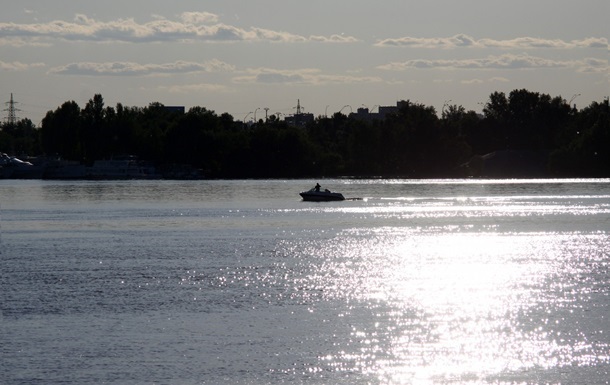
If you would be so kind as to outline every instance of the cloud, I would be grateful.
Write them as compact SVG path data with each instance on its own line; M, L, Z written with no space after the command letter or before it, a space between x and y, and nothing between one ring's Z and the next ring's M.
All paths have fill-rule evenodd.
M33 43L51 40L101 42L143 43L175 41L184 42L228 42L251 41L292 42L316 42L349 43L357 41L354 37L340 35L322 36L313 36L307 37L286 32L259 28L245 29L219 22L219 16L206 12L183 12L177 20L171 20L157 15L150 22L140 23L131 18L127 18L104 22L98 21L82 14L77 14L71 22L60 20L51 21L46 23L23 24L15 23L0 23L0 37L6 39L13 38L5 42L18 41L25 41Z
M486 80L477 78L473 79L472 79L463 80L459 83L469 85L475 84L492 83L504 83L509 82L509 80L505 78L501 77L493 77Z
M233 81L237 83L263 84L306 85L352 84L373 83L384 82L380 77L343 75L332 75L322 74L320 70L314 69L282 70L265 68L249 69L246 75L234 78Z
M227 90L226 86L218 84L213 84L201 83L199 84L175 85L167 87L161 87L162 90L166 90L171 93L180 94L188 94L194 92L222 92Z
M90 62L72 63L64 66L53 68L49 72L53 74L64 75L106 76L145 76L169 74L200 72L209 72L230 71L234 70L234 66L217 60L213 60L202 63L181 61L177 61L172 63L160 64L142 64L131 62L114 62L96 63Z
M253 28L251 32L247 32L242 40L259 40L263 41L284 42L304 42L308 40L308 39L302 36L292 34L285 32L280 32L266 29L258 28Z
M543 68L547 69L560 68L582 67L603 68L604 62L607 67L607 61L596 59L590 59L571 61L552 60L525 54L516 55L510 54L506 54L498 56L489 56L486 58L472 59L428 60L422 59L410 60L403 62L394 62L376 67L382 70L400 71L410 69L512 69L516 70L525 69L538 69Z
M329 43L354 43L359 41L355 37L349 36L333 34L334 35L328 36L330 37L312 35L309 39L311 41Z
M580 62L581 64L578 70L579 72L588 73L601 73L606 75L610 74L610 68L608 60L603 60L595 58L587 58Z
M12 62L5 62L1 60L0 61L0 71L8 71L12 72L17 71L23 71L27 70L31 68L42 67L46 66L45 65L44 63L34 63L28 64L16 61Z
M32 47L47 47L51 45L47 42L43 42L36 38L26 38L26 39L19 37L0 37L0 47L4 46L17 47L23 47L27 46Z
M305 77L303 75L295 73L289 74L284 74L277 72L267 72L265 73L261 73L256 76L256 82L259 83L275 84L298 83L305 83Z
M480 84L484 83L484 81L480 79L471 79L469 80L463 80L462 79L461 84L465 84L469 85L474 84Z
M451 37L429 38L405 37L380 40L374 45L380 47L398 47L447 49L462 48L489 48L512 49L537 49L541 48L558 49L595 48L608 49L608 39L591 37L579 40L566 41L559 39L548 39L528 37L520 37L512 39L501 40L485 38L481 39L476 39L470 36L463 34L459 34Z
M210 24L218 23L219 19L218 15L206 12L183 12L180 17L183 22L190 24L205 24L212 23Z
M476 40L464 34L460 34L452 37L444 38L425 38L407 37L386 39L378 41L375 45L381 47L393 46L419 48L445 48L468 47L476 45Z
M510 80L506 78L502 77L493 77L489 79L489 82L498 83L505 83L510 82Z

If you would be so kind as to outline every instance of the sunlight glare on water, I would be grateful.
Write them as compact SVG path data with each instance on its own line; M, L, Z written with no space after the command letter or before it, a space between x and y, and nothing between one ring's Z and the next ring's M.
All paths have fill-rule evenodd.
M530 205L515 199L485 199L481 207L471 199L457 198L446 202L423 207L390 207L393 203L345 209L354 212L367 212L366 217L378 216L397 226L374 228L353 228L315 249L322 250L323 265L309 279L324 289L326 298L340 298L351 303L354 313L359 306L371 309L377 321L370 325L354 325L350 342L361 347L358 351L348 350L324 358L330 366L374 374L381 382L394 384L471 383L487 383L491 380L518 381L521 372L549 370L569 366L583 366L608 363L608 344L584 340L575 343L574 339L584 337L573 319L574 305L588 291L573 277L589 274L590 263L585 261L609 246L603 233L588 240L571 241L579 234L528 231L500 234L494 231L498 226L493 217L517 217L534 222L539 217L561 214L565 209L559 205ZM465 212L475 225L451 224L442 227L405 225L402 220L427 221L431 218L454 218ZM599 262L607 271L608 261L602 251ZM582 244L592 244L591 248L582 250ZM575 258L581 261L579 266L573 264ZM549 285L558 285L549 293ZM485 223L476 222L483 217Z

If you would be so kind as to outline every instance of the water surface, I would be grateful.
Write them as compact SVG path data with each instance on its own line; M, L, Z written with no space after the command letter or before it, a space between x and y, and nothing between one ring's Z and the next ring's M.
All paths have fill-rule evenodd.
M0 215L1 311L0 376L6 384L533 384L606 384L610 375L610 180L340 180L321 180L322 186L358 199L341 202L302 202L297 193L316 184L314 180L228 181L0 181Z

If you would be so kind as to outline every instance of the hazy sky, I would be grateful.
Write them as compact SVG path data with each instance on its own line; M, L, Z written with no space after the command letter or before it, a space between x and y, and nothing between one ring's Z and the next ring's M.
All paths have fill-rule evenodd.
M479 112L493 91L509 92L521 88L566 98L581 108L610 94L609 66L610 0L422 0L418 1L398 0L363 1L357 0L220 0L148 1L24 0L2 3L0 14L0 101L7 102L13 92L19 118L28 118L38 125L46 113L73 99L82 107L99 92L108 107L117 105L144 107L155 101L165 105L202 106L219 114L227 112L239 120L264 117L264 113L294 114L298 98L305 112L321 115L342 111L346 113L364 106L374 111L378 105L392 105L403 99L430 105L440 111L445 103L456 104Z

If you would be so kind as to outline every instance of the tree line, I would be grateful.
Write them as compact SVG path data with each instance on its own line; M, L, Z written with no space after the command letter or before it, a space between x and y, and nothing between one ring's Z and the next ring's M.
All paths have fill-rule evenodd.
M512 154L535 154L542 166L542 177L610 177L610 110L607 98L579 110L561 97L519 89L509 93L493 92L480 115L459 105L445 105L439 117L434 107L408 101L399 102L397 110L381 119L360 119L357 114L345 115L339 112L329 117L320 116L303 126L292 126L272 115L267 119L247 124L236 120L227 112L220 115L203 107L192 107L185 113L166 108L161 103L152 103L145 107L105 106L102 95L97 94L82 108L73 101L66 102L53 111L48 111L39 128L26 118L13 124L3 123L0 127L0 152L19 154L56 156L89 164L96 160L128 154L153 162L158 168L174 164L187 165L201 170L209 178L287 178L349 176L366 177L370 176L424 178L478 176L486 154L501 152ZM509 176L523 176L521 169Z

